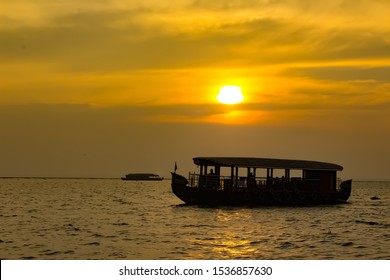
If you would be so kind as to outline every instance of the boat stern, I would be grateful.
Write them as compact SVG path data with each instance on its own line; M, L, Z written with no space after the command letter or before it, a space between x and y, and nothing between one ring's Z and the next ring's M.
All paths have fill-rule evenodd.
M351 194L352 184L352 180L350 179L351 180L347 180L343 181L340 185L340 188L339 199L346 201L347 201Z

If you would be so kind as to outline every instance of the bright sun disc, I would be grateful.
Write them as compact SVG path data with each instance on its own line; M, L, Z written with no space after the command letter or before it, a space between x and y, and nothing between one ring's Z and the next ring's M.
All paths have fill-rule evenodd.
M241 89L239 86L223 86L222 88L221 86L219 93L217 97L217 99L220 103L227 104L237 104L243 101L244 97L242 94Z

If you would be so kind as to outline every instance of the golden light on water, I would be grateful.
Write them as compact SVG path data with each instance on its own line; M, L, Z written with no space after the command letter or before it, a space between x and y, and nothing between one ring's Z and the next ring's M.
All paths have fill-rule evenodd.
M244 97L242 93L241 87L232 85L227 85L229 86L224 86L220 88L219 93L217 97L217 99L220 103L227 104L236 104L241 103L244 99Z
M261 230L261 226L258 227L256 231L249 228L241 232L243 226L242 221L253 221L253 214L249 211L229 211L218 209L214 214L216 215L213 218L216 222L227 226L206 234L203 238L188 238L190 243L209 248L211 254L218 259L236 259L251 258L254 256L267 256L268 245L266 236L262 236L267 233ZM239 223L241 226L237 227L231 227L227 225ZM200 256L192 256L195 258Z

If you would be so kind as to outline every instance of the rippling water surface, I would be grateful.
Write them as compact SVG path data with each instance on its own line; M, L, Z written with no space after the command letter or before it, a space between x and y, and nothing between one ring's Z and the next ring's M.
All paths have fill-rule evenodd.
M18 179L0 179L0 259L7 259L390 259L390 182L354 182L351 197L348 204L332 206L306 207L281 207L241 208L231 207L209 208L181 205L181 201L173 195L170 189L170 181L148 182L123 181L116 179ZM375 195L380 199L372 200Z

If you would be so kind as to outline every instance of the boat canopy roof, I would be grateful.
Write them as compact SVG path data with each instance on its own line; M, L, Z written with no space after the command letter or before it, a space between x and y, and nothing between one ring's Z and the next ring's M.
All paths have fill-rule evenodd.
M280 159L264 158L242 157L197 157L193 158L195 165L235 167L267 168L284 169L291 169L314 170L318 170L339 171L344 170L342 166L336 164L323 162L303 160Z

